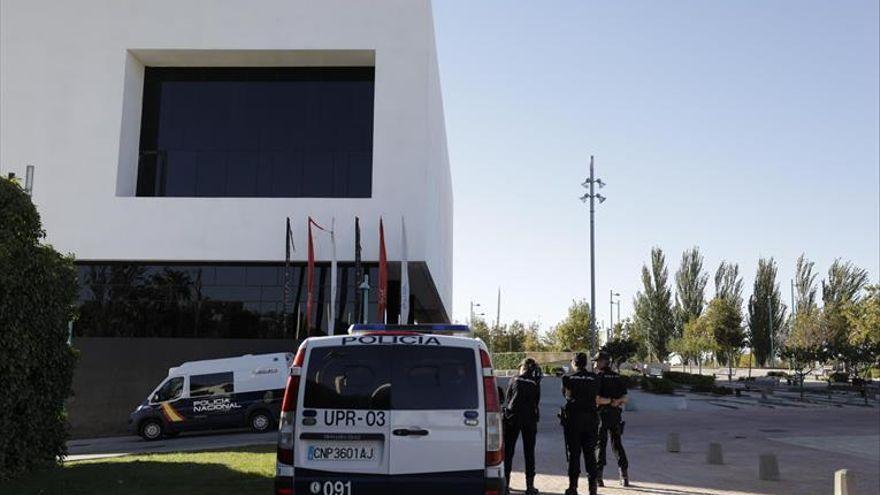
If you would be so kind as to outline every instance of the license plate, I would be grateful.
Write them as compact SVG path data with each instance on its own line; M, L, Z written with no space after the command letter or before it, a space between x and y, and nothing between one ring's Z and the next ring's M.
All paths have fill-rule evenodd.
M342 461L357 462L362 461L366 462L374 460L376 453L376 447L362 443L330 443L311 445L308 448L308 460L313 461Z

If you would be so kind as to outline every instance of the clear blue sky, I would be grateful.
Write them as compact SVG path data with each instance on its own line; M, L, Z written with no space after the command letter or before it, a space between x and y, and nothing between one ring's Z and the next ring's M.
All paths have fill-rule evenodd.
M622 292L622 317L630 316L633 296L640 287L640 269L654 245L666 250L671 280L683 249L700 245L712 274L722 258L741 264L749 297L758 258L772 255L780 264L780 279L786 302L796 257L804 251L824 274L834 257L844 257L867 269L876 284L880 270L880 83L877 1L616 1L434 0L434 10L455 202L454 281L454 319L466 321L469 300L478 301L494 320L496 289L502 286L502 322L539 320L546 329L563 317L572 298L589 298L588 209L578 201L590 154L595 154L598 175L609 184L602 192L609 198L597 212L597 319L608 321L608 288Z

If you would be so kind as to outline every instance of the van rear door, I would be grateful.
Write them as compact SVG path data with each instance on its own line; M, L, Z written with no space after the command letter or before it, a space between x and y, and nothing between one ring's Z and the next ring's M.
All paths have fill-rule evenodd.
M424 486L419 482L420 493L483 493L485 468L485 415L483 411L478 349L444 339L443 345L392 345L392 384L390 428L391 432L389 474L405 476L413 480L424 479Z
M335 489L353 480L355 485L376 480L364 480L364 476L379 475L386 476L389 472L389 456L391 376L390 347L378 345L342 345L336 340L311 346L303 367L304 393L296 417L295 477L296 493L319 493L312 490L319 488L322 493L336 493ZM325 484L330 491L324 492ZM352 485L345 485L348 491Z

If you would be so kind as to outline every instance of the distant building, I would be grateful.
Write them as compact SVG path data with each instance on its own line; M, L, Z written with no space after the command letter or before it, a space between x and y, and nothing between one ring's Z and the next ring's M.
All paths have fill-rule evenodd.
M316 326L323 332L342 331L355 317L354 218L361 218L363 256L373 287L377 279L378 221L383 216L390 269L388 320L396 322L399 303L400 217L406 217L412 321L448 322L452 299L452 190L430 1L426 0L265 0L260 2L102 1L4 0L0 5L0 173L23 176L28 163L36 167L33 196L51 244L76 256L81 292L73 342L84 351L77 379L78 397L99 351L106 368L147 365L135 358L148 350L161 358L161 376L172 360L278 349L304 323L307 216L328 228L335 217L339 261L337 327L328 329L330 244L328 235L316 234ZM286 216L293 221L294 237L290 323L285 330L281 315ZM377 319L373 290L369 307L372 320ZM146 394L145 385L136 384L135 394Z

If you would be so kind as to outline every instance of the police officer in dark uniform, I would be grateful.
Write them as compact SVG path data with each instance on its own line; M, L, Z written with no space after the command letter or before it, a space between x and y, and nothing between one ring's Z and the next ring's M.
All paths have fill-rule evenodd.
M564 495L577 495L578 480L580 473L580 458L583 454L588 478L590 495L595 495L597 491L595 452L598 429L598 418L596 404L598 388L598 377L587 369L588 359L586 353L576 353L572 361L573 372L562 377L562 391L566 401L560 413L560 417L564 430L568 462L569 487Z
M603 472L606 461L606 450L609 434L611 439L612 450L617 460L619 469L621 486L628 487L628 460L621 439L623 432L622 409L627 400L627 389L619 374L613 371L611 364L611 357L607 352L601 351L594 356L599 380L599 390L597 399L600 424L598 440L598 445L596 446L597 480L599 486L604 486L603 479Z
M526 495L538 495L538 490L534 488L535 466L535 449L537 426L539 419L540 387L541 374L539 366L533 358L526 358L520 364L519 375L510 380L507 393L507 406L504 411L503 427L505 450L505 476L509 483L514 453L518 436L522 433L525 462Z

